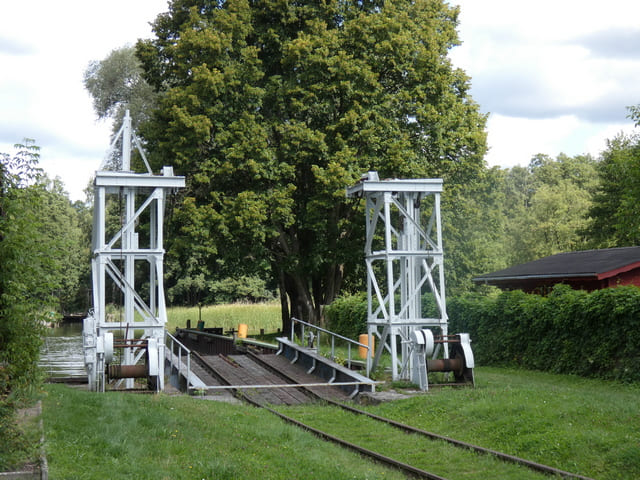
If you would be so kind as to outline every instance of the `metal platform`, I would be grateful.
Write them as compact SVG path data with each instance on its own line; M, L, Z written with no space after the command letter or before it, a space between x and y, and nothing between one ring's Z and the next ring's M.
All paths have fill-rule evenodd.
M376 383L362 375L332 361L313 350L296 344L285 338L278 338L278 347L248 339L239 341L230 337L196 330L178 329L176 334L190 351L190 368L184 357L178 359L175 355L169 360L173 365L171 383L183 391L216 393L239 390L260 404L297 404L312 401L317 397L338 400L346 400L355 396L360 392L373 392Z

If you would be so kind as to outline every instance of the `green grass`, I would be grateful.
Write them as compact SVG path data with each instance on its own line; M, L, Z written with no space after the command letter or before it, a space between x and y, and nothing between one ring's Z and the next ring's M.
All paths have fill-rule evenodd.
M35 406L28 407L25 405L14 414L7 417L3 417L0 421L0 472L9 471L20 470L29 465L38 465L39 463L42 431L39 423L40 417L34 412Z
M168 322L167 329L172 332L177 327L186 328L187 320L191 320L192 328L196 328L200 316L205 323L205 327L221 327L225 330L238 329L239 324L248 324L248 334L252 336L259 334L262 328L267 333L273 333L279 330L282 324L280 303L274 302L270 303L248 304L231 304L203 306L200 312L198 307L171 307L167 309Z
M373 412L438 433L516 455L565 470L600 479L640 479L640 386L536 372L488 368L476 370L477 389L442 389L423 396L367 408Z
M417 435L409 435L391 426L385 425L372 419L356 415L336 407L325 406L314 408L308 406L280 408L283 413L310 425L352 442L445 478L470 480L499 479L540 480L548 477L517 465L509 464L487 455L478 455L472 452L452 447L444 442L431 440Z
M214 478L219 479L270 478L401 478L396 474L337 447L328 445L303 432L283 423L271 414L243 405L232 405L185 397L155 396L114 393L96 394L50 385L44 403L44 424L52 479L81 478ZM373 412L434 432L598 479L640 479L640 386L534 372L479 367L476 371L477 388L433 388L429 393L365 408ZM451 479L506 479L545 478L532 472L430 441L418 439L353 415L321 405L279 408L319 426L326 425L355 441L361 441L376 449L385 448L389 454Z
M164 395L140 395L121 393L95 394L63 386L49 385L47 397L44 402L44 421L50 478L57 480L68 479L256 479L402 479L398 473L360 459L357 455L326 443L309 434L283 422L272 414L245 405L233 405L181 396L175 397Z

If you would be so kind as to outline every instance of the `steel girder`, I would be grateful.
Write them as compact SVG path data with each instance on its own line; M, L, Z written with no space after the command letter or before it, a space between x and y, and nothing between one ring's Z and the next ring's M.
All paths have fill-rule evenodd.
M133 344L135 330L143 330L142 338L147 339L145 351L132 345L123 348L120 362L121 366L134 366L146 353L148 367L155 371L150 373L157 379L156 390L164 389L164 342L166 318L166 309L163 285L163 225L165 202L168 192L185 185L184 177L174 176L172 167L164 167L160 176L150 173L135 173L130 170L131 143L139 144L131 128L131 121L127 113L120 134L122 141L121 171L97 171L94 185L93 254L92 262L93 313L85 322L83 333L86 364L91 390L104 391L106 364L111 362L107 355L113 350L113 331L124 332L124 341ZM107 214L107 198L111 195L119 210L118 219ZM111 295L110 302L115 304L119 314L107 315L107 289ZM126 388L133 388L133 378L126 378ZM143 294L140 287L144 281L148 282ZM140 153L148 167L144 154L140 148Z
M365 261L367 274L368 322L369 345L374 335L379 339L375 355L368 360L374 370L378 366L383 350L389 351L393 380L414 378L411 332L427 327L438 328L444 336L448 333L444 280L442 234L440 210L441 179L379 180L376 172L369 172L359 183L347 189L347 197L365 197L366 234L365 249ZM429 295L433 297L436 311L427 316L423 310L423 299ZM448 347L445 342L442 353L437 348L434 357L441 354L448 359Z

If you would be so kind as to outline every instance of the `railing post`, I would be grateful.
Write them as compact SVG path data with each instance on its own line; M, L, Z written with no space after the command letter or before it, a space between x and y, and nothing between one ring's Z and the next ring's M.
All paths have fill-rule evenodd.
M305 327L307 326L312 329L316 329L317 335L316 339L319 349L320 345L320 338L321 332L329 334L331 338L331 360L335 362L335 341L336 337L346 342L347 342L348 352L347 364L350 369L352 365L352 354L351 343L355 344L366 349L367 353L366 364L366 375L369 376L371 372L372 356L372 351L369 345L362 344L354 340L332 332L321 327L305 322L294 317L291 317L291 341L295 344L295 323L297 322L301 325L302 337L302 344L304 347L304 341Z
M188 393L191 384L190 381L190 375L191 371L190 366L190 360L191 356L189 353L187 356L187 377L186 388Z

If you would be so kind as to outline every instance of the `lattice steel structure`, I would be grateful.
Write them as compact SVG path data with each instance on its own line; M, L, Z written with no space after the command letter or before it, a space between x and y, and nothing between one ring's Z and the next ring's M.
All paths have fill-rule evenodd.
M369 346L374 336L378 338L375 356L368 359L371 368L376 369L384 348L390 353L393 380L410 379L421 385L420 376L426 376L425 365L414 365L424 361L414 352L416 345L411 333L426 327L438 328L446 339L448 331L444 282L442 234L440 210L441 179L379 180L376 172L369 172L359 183L347 189L347 197L365 197L366 227L365 259L367 274ZM448 358L448 344L444 342L438 344L433 353L433 358L439 355ZM423 302L424 296L433 296L435 311L425 312Z
M126 388L133 388L135 378L146 377L154 390L164 390L165 338L166 311L163 284L163 224L165 201L168 192L185 186L184 177L174 176L172 167L164 167L161 175L153 175L131 126L131 121L128 112L118 136L122 144L122 157L119 171L97 171L94 184L93 255L92 261L93 313L84 321L83 334L85 358L90 389L103 392L108 378L123 379ZM131 144L136 143L149 173L135 173L131 171ZM116 305L112 313L107 315L107 303ZM107 213L108 197L111 197L111 212ZM143 333L136 336L136 330Z

